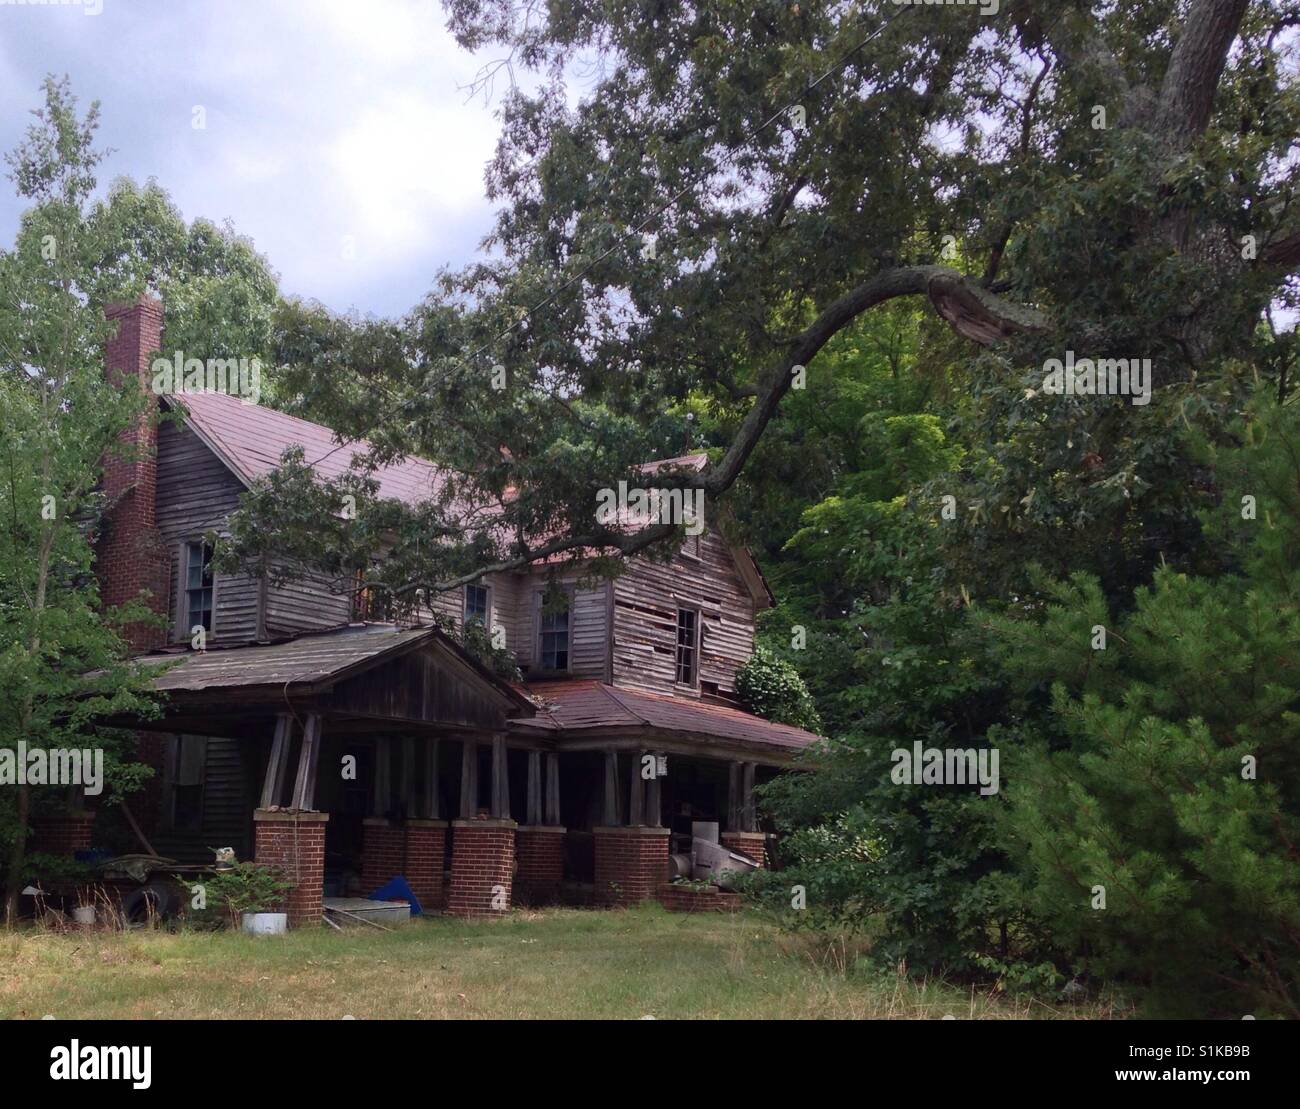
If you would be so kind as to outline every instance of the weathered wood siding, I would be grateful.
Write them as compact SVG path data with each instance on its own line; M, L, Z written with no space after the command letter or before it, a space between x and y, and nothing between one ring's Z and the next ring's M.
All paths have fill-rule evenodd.
M719 696L735 696L735 672L752 655L754 636L754 604L725 541L713 533L700 536L698 559L682 552L666 563L633 558L624 574L614 581L614 639L612 647L612 684L694 698L709 689L694 690L676 683L676 624L678 607L698 607L700 614L700 684L715 683Z
M512 706L485 697L481 691L481 683L471 679L469 672L449 655L440 655L438 648L426 647L408 653L339 683L330 697L330 708L335 712L393 719L454 724L485 730L500 730L514 710Z
M352 615L352 594L332 592L332 582L323 575L311 574L299 579L279 585L268 582L266 622L268 635L272 637L334 628L348 623Z
M181 560L186 542L199 541L210 528L221 533L228 515L236 508L243 485L192 431L168 419L160 423L157 464L157 525L171 555L169 609L171 616L170 641L183 642L191 638L182 609L184 575ZM213 640L236 641L253 639L257 633L258 581L251 577L219 574L215 576Z
M570 656L568 673L575 677L606 680L608 675L608 590L605 583L599 583L593 588L578 588L577 583L579 574L575 571L559 574L556 580L571 592L569 639ZM548 575L540 570L529 574L519 575L514 590L513 619L507 633L520 666L527 674L536 664L539 632L540 598L547 588Z

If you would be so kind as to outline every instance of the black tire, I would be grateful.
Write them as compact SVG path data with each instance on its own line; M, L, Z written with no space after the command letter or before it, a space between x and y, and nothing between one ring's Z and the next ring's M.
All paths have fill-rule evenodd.
M127 924L136 926L148 924L152 921L165 921L173 918L177 910L178 900L175 890L165 883L154 881L130 893L122 899L122 914Z

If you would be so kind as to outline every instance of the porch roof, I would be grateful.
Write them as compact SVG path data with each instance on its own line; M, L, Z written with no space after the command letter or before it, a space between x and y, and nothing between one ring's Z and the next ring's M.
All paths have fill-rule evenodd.
M510 721L517 731L537 730L576 736L597 733L673 733L683 736L765 747L780 752L782 761L820 741L820 736L796 727L775 723L728 706L618 687L594 680L563 680L530 684L527 691L542 705L533 718Z

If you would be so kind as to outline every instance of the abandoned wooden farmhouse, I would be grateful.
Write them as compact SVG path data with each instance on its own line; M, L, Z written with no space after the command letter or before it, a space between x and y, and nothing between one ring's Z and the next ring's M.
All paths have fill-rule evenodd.
M213 572L207 533L219 533L248 485L277 466L285 448L301 444L322 475L343 472L350 460L329 429L219 393L160 398L179 419L150 419L135 431L150 449L139 462L109 462L103 482L111 505L97 543L97 569L106 606L146 594L168 628L131 628L132 642L167 698L162 719L136 724L142 755L158 772L143 798L131 801L144 832L158 853L180 860L211 861L213 847L232 846L238 857L278 865L294 885L286 906L293 926L320 919L323 897L367 894L401 875L425 908L475 916L584 891L589 904L616 906L658 896L668 878L670 853L698 820L720 823L723 844L762 863L768 838L755 815L753 788L788 767L817 736L745 713L736 704L735 672L752 655L756 612L772 602L754 559L712 529L688 539L670 563L632 559L621 578L586 589L574 564L561 571L568 607L542 606L546 569L499 574L440 597L435 607L458 626L474 620L502 634L526 679L520 684L498 678L437 627L365 622L352 597L307 580L289 584ZM109 373L144 376L163 343L163 305L145 298L107 310L119 329L106 350ZM415 500L427 497L439 472L431 463L410 459L380 472L381 495ZM42 833L68 850L94 842L94 813L73 810ZM193 627L206 630L206 650L190 649Z

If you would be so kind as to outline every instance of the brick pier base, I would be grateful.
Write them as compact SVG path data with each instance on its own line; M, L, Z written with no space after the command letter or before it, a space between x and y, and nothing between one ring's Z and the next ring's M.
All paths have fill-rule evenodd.
M519 826L517 831L515 848L517 864L514 881L514 895L521 904L539 905L557 901L564 870L564 837L567 830L561 826Z
M362 896L368 896L393 878L403 874L404 866L405 833L402 826L381 817L370 817L363 820L361 862L361 874Z
M443 888L446 852L447 821L409 818L405 825L405 864L403 873L424 912L436 912L442 909L444 902Z
M255 828L255 859L258 864L277 867L283 879L294 884L286 896L283 907L290 927L319 923L322 918L322 907L326 826L330 816L324 812L257 809L254 814Z
M669 879L669 832L668 828L637 826L607 826L593 828L594 840L595 901L598 906L619 907L633 905L654 896L660 886Z
M766 867L768 863L766 846L767 838L766 833L756 832L723 832L720 836L721 845L729 850L745 855L762 867Z
M462 916L482 916L501 915L510 909L514 860L516 822L506 819L452 821L452 849L451 874L446 907L451 914Z
M55 816L49 816L32 819L27 851L71 857L77 851L87 850L91 847L95 813L90 811L77 811Z

